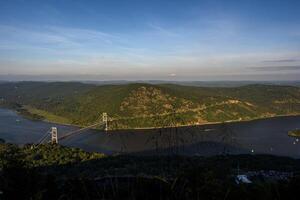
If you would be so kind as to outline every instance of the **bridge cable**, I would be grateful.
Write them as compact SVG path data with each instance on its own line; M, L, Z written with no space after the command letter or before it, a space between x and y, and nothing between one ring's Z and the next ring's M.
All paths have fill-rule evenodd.
M99 122L101 123L97 123L83 128L73 131L70 132L65 134L66 135L64 135L60 137L58 137L58 141L59 140L65 139L75 134L80 132L91 128L99 125L103 125L105 123L103 122Z
M40 140L39 140L38 144L42 142L48 135L49 137L50 130L49 128Z
M48 136L49 138L50 129L48 130L47 131L42 137L39 141L37 147L41 145L47 138Z

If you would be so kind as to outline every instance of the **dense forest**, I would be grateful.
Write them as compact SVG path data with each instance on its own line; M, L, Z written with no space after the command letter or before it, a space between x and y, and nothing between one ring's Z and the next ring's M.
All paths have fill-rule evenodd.
M0 147L0 199L217 199L294 199L298 199L298 192L300 185L300 161L291 158L262 155L223 155L211 157L199 157L195 156L187 157L174 155L164 156L145 156L121 155L107 156L97 153L88 153L78 149L52 145L42 145L38 148L30 145L21 147L1 142ZM271 179L264 177L256 177L251 184L237 184L235 178L238 173L245 173L251 171L257 172L266 171L292 174L286 179Z
M67 124L74 124L82 126L92 124L101 119L101 114L104 112L108 113L110 122L109 128L114 129L145 128L150 127L160 127L184 125L190 125L219 122L249 120L258 118L271 117L281 115L293 115L300 114L300 88L291 86L267 85L249 85L237 87L204 87L186 86L170 84L157 84L155 85L140 83L120 85L107 85L99 86L91 84L87 84L71 82L67 83L57 82L50 83L42 82L19 82L17 83L4 83L0 84L0 105L16 109L24 115L37 119L44 119L55 122Z

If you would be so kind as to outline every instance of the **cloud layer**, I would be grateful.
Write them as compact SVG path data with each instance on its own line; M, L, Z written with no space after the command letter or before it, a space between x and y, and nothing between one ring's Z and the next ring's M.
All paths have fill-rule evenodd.
M113 1L87 4L82 1L73 2L65 1L56 4L46 1L36 3L12 0L8 2L0 2L0 74L23 75L67 76L92 78L123 79L202 79L206 77L215 78L234 76L244 78L257 76L261 78L276 74L279 76L285 72L286 79L295 78L286 72L300 73L300 38L299 34L300 26L299 6L288 1L278 5L268 3L256 0L249 5L234 1L234 3L214 3L210 1L172 1L172 3L155 1L122 3Z

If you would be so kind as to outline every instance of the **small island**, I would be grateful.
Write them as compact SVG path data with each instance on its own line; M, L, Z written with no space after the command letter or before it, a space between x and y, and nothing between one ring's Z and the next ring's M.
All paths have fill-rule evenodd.
M296 130L292 130L288 132L288 135L294 137L300 137L300 129L294 129Z

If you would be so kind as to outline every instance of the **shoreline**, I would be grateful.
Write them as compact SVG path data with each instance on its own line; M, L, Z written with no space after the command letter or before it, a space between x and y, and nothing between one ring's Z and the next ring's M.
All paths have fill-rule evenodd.
M247 120L234 120L222 122L207 122L199 124L181 125L177 126L161 127L149 127L141 128L123 129L119 129L113 130L111 131L115 131L138 130L152 130L159 129L176 128L193 127L199 126L214 125L224 124L235 123L251 122L253 121L264 120L277 118L284 117L295 117L300 116L300 114L291 114L287 115L279 115L267 117L255 118Z
M259 117L247 120L233 120L221 122L208 122L196 124L180 125L176 126L156 127L146 127L136 128L120 129L108 130L108 132L112 131L123 131L142 130L151 130L162 129L175 128L194 127L198 126L215 125L225 124L232 123L239 123L255 121L262 120L278 118L283 117L295 117L300 116L300 112L299 114L294 114L278 115L266 117ZM62 123L48 120L47 118L43 119L33 119L23 114L16 109L9 108L0 106L0 108L10 110L25 118L26 119L34 121L46 122L48 123L62 125L66 126L70 126L78 128L84 128L85 126L78 125L74 124ZM101 130L96 128L91 128L91 129L96 130Z

